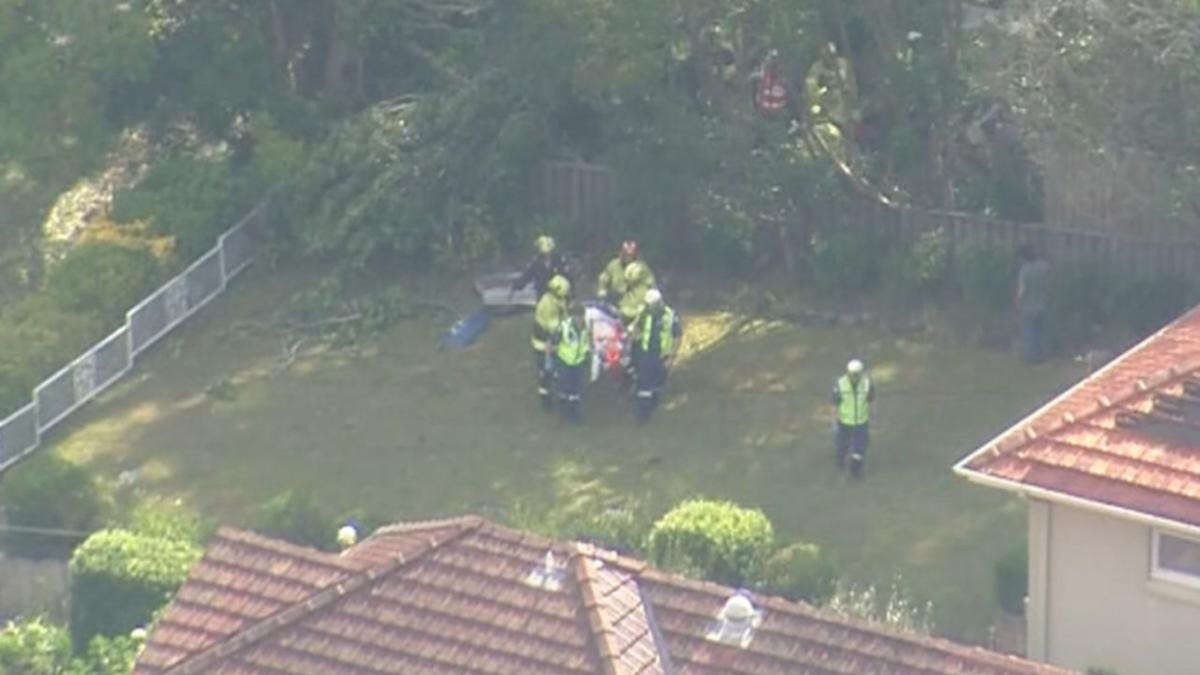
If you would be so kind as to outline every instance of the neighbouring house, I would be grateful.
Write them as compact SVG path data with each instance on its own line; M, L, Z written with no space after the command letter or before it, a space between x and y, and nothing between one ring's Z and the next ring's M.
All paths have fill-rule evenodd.
M560 542L502 527L473 515L454 519L388 526L337 556L222 527L159 620L135 666L135 673L512 673L544 675L563 673L651 674L692 673L797 674L801 673L1058 674L1066 670L935 638L904 633L777 598L757 596L659 571L641 562L584 544Z
M1027 655L1031 658L1075 668L1108 668L1120 673L1200 673L1200 479L1200 310L1198 306L1089 376L959 462L953 469L972 481L1020 494L1028 503Z

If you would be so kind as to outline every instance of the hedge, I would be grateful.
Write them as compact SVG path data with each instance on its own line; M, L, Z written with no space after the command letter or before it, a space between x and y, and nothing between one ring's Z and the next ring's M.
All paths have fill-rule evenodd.
M745 508L728 501L713 501L696 499L682 502L659 519L653 527L647 541L647 550L652 560L660 567L698 576L727 585L742 586L760 579L763 565L774 545L774 533L770 522L761 510Z

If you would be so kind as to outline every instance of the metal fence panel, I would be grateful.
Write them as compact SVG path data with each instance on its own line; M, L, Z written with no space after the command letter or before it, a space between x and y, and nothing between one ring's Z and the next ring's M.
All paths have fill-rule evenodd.
M132 364L131 356L128 350L128 328L122 327L96 346L75 364L76 378L76 396L78 404L84 402L104 389L129 370Z
M163 334L170 324L166 300L167 288L163 287L141 302L127 313L127 323L131 348L134 355L141 353Z
M224 267L223 271L226 281L232 278L249 265L253 256L254 244L252 228L257 219L262 207L258 208L240 222L221 236L218 245L222 252Z
M199 259L186 270L183 275L186 281L188 315L197 310L205 304L223 289L220 249L215 247L207 254Z
M37 406L31 402L2 421L0 421L0 466L4 466L14 459L37 446L39 441L38 432Z
M39 433L46 431L74 409L76 401L75 394L75 376L73 366L68 366L46 380L36 388L34 394L38 412L38 427Z

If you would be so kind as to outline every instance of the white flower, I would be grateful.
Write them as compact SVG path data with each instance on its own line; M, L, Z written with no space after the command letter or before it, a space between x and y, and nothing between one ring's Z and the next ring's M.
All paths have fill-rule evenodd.
M907 33L907 40L911 42L921 39L923 36L922 32L912 30Z

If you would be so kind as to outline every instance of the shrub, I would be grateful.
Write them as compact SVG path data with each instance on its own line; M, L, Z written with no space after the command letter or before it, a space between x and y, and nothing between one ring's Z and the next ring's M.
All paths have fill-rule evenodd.
M200 548L187 542L142 535L127 530L111 529L95 533L76 549L69 564L71 593L70 628L72 643L76 651L82 651L94 636L126 634L150 621L154 613L169 601L171 596L185 580L189 569L201 556Z
M1015 256L1010 249L971 244L960 251L956 261L956 280L965 300L971 304L987 310L996 311L1005 311L1011 309L1015 295L1015 283L1016 261Z
M18 622L10 621L0 632L0 673L10 673L26 675L59 675L65 672L71 660L71 643L69 633L63 628L50 623L42 616Z
M871 230L864 226L846 226L829 233L817 233L812 236L810 264L814 282L821 289L827 291L862 291L874 287L878 280L882 246Z
M1061 353L1087 347L1092 338L1096 327L1110 321L1111 305L1115 284L1112 271L1096 264L1068 264L1052 268L1051 279L1049 317L1047 328L1051 349Z
M560 529L558 536L565 538L586 542L627 555L640 556L644 553L644 547L651 524L641 509L634 505L592 509L571 519Z
M816 544L797 542L779 549L766 560L762 575L762 586L767 592L783 596L792 600L802 600L818 605L823 604L831 598L836 588L837 576L834 565Z
M1015 546L996 563L994 568L996 593L999 604L1006 612L1016 615L1024 614L1024 599L1027 593L1028 573L1028 555L1026 543L1022 541L1019 545Z
M96 314L106 326L119 324L124 320L125 312L146 296L160 279L159 264L151 252L144 248L135 248L105 241L94 241L82 244L74 248L50 270L47 279L47 289L60 307L78 312Z
M273 497L263 504L255 525L255 530L262 534L282 539L292 543L328 551L338 551L336 540L336 520L319 505L309 490L288 490Z
M140 535L159 538L202 546L214 530L214 525L202 519L200 515L184 506L180 500L171 501L158 497L151 497L139 501L130 512L128 530Z
M40 381L68 363L102 335L102 326L97 318L89 314L70 311L59 306L47 295L39 294L15 302L0 310L0 419L31 401L32 390Z
M897 575L884 597L874 585L859 586L838 582L834 593L826 604L827 608L844 616L855 617L883 624L907 632L930 634L933 629L933 606L931 602L921 604L912 597L904 587L902 579Z
M1132 279L1120 284L1116 289L1112 303L1113 319L1138 336L1146 335L1169 322L1183 312L1194 298L1194 288L1186 278L1172 275L1161 275L1156 277Z
M652 560L661 567L699 576L723 584L741 586L760 577L762 566L774 543L773 527L761 510L744 508L728 501L712 501L696 499L682 502L659 519L652 528L647 540L647 550Z
M126 675L132 672L134 664L144 645L145 636L119 635L110 637L98 635L91 639L84 654L73 661L71 675Z
M45 451L35 455L14 469L0 484L0 502L4 507L7 519L10 525L90 532L100 525L108 508L108 502L102 495L96 483L84 469L62 458L54 452ZM62 554L71 543L61 539L12 534L7 537L9 549L21 555L36 557Z

